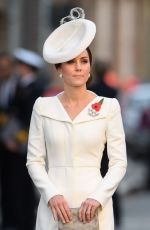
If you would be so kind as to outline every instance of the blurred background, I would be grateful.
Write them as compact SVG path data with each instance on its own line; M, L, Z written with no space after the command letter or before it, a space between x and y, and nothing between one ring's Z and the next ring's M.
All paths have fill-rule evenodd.
M39 195L28 177L25 166L27 137L31 112L34 101L39 96L49 96L54 95L62 90L62 82L57 75L53 66L48 65L41 60L43 44L48 35L58 26L61 18L69 14L70 9L77 6L81 7L85 10L86 18L94 21L97 26L97 32L96 37L91 47L93 55L93 79L88 88L101 95L111 97L115 97L119 100L121 107L123 120L126 136L128 160L128 167L126 175L114 196L114 206L116 230L150 230L150 183L150 0L51 0L0 0L0 133L0 193L1 197L0 208L0 229L5 230L32 230L34 227Z

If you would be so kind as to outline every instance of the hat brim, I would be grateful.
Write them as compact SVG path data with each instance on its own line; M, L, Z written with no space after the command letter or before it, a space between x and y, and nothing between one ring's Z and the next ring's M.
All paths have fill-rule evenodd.
M43 56L46 62L54 64L61 63L71 60L76 57L86 49L91 43L95 36L96 31L96 27L94 23L92 21L85 19L76 19L78 20L73 20L64 24L60 26L50 34L50 35L46 40L43 47Z
M44 66L44 62L41 56L38 54L30 50L29 50L22 48L16 48L13 53L14 58L19 61L25 64L35 68L38 69L42 68Z

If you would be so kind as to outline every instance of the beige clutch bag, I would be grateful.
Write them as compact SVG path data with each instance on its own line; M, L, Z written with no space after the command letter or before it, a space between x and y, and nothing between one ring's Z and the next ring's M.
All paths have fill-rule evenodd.
M60 220L58 223L58 229L61 230L99 230L98 215L96 214L92 220L88 223L86 222L85 224L79 220L78 215L78 208L73 208L72 210L71 208L72 214L72 221L68 223L63 224Z

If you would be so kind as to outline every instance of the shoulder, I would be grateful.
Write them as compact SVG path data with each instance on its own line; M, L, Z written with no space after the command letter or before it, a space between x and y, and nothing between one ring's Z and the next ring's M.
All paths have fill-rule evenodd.
M38 97L35 102L33 108L33 110L39 113L40 113L47 108L48 108L53 105L54 105L56 98L56 96L51 96L53 97Z
M119 106L120 107L118 100L115 98L111 98L100 96L99 97L101 100L103 97L104 101L103 99L104 104L110 106L112 108L118 107Z
M109 110L108 117L113 117L115 114L120 113L120 109L121 111L119 101L115 98L104 98L106 99L108 104L109 104Z
M118 107L119 106L120 107L119 103L118 99L114 98L103 97L105 102L111 106L113 108Z
M118 112L120 112L120 105L117 99L115 98L101 97L105 99L103 100L104 106L108 113L108 117L110 117L117 113Z

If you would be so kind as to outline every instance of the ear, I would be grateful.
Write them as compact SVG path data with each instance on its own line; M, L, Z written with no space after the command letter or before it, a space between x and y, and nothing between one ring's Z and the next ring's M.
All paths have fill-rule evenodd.
M57 69L58 73L58 74L62 74L62 70L60 65Z

